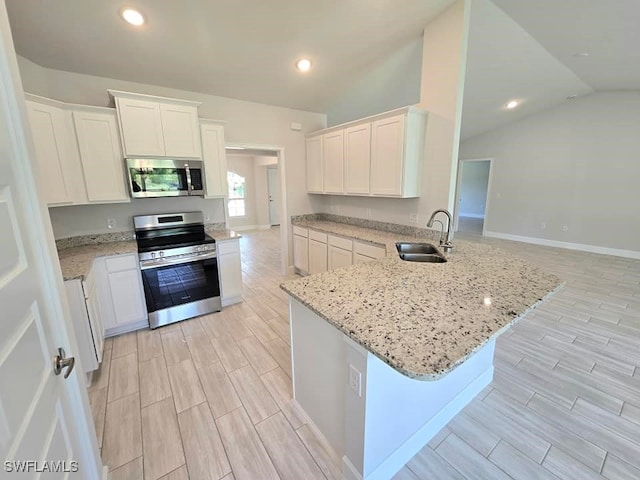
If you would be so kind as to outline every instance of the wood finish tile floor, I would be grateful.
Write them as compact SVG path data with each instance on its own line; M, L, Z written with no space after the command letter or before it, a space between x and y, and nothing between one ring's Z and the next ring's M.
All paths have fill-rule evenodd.
M287 298L279 289L279 230L245 232L241 244L245 302L218 313L151 331L142 331L107 340L103 364L88 392L104 463L113 471L111 479L273 479L341 478L340 463L315 434L303 414L290 403L291 395ZM467 238L498 245L566 279L566 287L497 341L494 381L456 417L393 478L399 479L639 479L640 471L640 261L475 237L465 234Z

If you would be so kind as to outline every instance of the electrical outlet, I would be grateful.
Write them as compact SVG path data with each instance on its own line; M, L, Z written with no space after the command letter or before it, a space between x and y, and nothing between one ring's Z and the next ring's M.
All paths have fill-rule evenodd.
M418 217L417 213L409 213L409 225L416 226L418 222Z
M563 232L567 232L569 228L568 225L562 225L562 228L561 228Z
M361 378L362 376L360 371L353 365L349 363L349 387L361 398Z
M116 219L112 218L108 218L107 221L107 226L110 230L111 229L115 228L117 224Z
M547 226L546 222L541 222L540 227L540 228L544 230L544 228L545 230Z

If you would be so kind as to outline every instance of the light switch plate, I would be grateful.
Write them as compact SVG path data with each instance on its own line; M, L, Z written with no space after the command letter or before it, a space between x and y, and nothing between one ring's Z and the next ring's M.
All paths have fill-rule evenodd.
M349 363L349 387L361 398L361 379L362 375L360 371L353 365Z

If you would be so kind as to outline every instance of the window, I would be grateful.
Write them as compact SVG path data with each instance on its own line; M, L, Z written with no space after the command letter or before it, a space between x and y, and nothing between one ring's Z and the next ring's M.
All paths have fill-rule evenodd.
M240 217L245 216L245 178L235 172L229 171L227 173L228 187L228 211L230 217Z

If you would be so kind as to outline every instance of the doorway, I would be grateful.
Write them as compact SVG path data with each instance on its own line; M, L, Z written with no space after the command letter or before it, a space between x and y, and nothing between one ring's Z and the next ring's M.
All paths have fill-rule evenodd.
M456 204L454 223L455 231L465 232L471 234L484 235L487 216L487 207L491 176L492 159L468 159L459 161L458 174Z
M241 175L246 183L242 191L243 205L245 209L242 213L244 218L230 216L228 205L225 211L228 227L237 230L264 230L269 229L273 226L280 225L280 247L281 273L286 276L288 268L289 230L290 226L288 221L281 224L280 220L288 218L285 183L285 159L284 148L278 146L246 144L226 144L227 170Z

